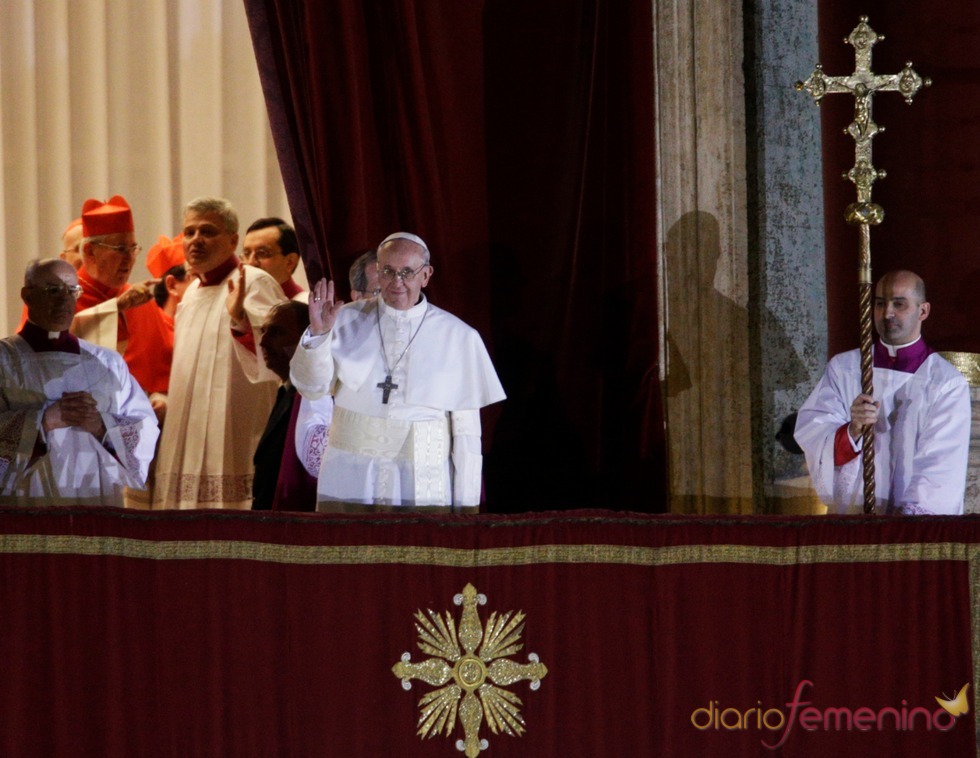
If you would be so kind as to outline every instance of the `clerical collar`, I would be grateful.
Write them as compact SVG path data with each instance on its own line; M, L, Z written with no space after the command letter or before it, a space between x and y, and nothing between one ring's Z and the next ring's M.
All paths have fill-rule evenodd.
M291 276L287 281L281 283L281 287L285 295L288 299L292 299L297 295L304 291L295 281Z
M94 296L100 303L118 296L123 288L111 288L95 280L87 271L84 265L77 271L79 284L81 284L86 295Z
M59 332L49 332L28 319L18 333L35 352L63 352L75 354L80 354L79 340L67 330Z
M880 339L875 342L874 355L874 367L879 368L884 368L909 373L917 371L933 351L920 336L913 342L898 346L885 344Z
M238 268L239 264L238 258L233 254L227 259L215 268L203 274L198 274L198 278L202 287L210 286L214 286L222 283L231 272Z
M423 293L419 302L408 310L401 310L391 307L386 304L381 296L377 297L379 310L381 316L387 316L399 319L415 319L423 316L427 308L427 300Z

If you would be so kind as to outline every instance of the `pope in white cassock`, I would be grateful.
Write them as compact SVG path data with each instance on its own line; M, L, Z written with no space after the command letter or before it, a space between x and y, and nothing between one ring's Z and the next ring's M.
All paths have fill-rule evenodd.
M322 279L314 288L310 302L311 323L291 361L291 380L303 396L314 400L332 394L334 407L327 448L323 455L318 480L318 510L356 510L364 508L420 506L448 509L477 508L480 504L482 471L480 408L506 398L479 333L454 316L430 304L422 293L432 274L429 251L423 239L408 233L395 233L381 242L377 250L381 295L346 304L335 300L333 283Z
M36 505L123 505L123 487L143 489L159 432L153 408L118 353L78 339L68 332L81 291L74 266L58 258L33 262L27 270L21 296L27 306L28 320L18 334L0 342L0 503Z
M879 339L874 346L873 376L874 398L862 393L859 349L834 356L820 381L798 413L795 438L804 451L816 491L831 513L863 513L863 491L862 432L867 424L875 427L876 512L894 514L962 514L971 424L971 406L968 384L961 374L922 340L921 325L930 312L923 281L911 271L896 271L885 275L877 284L874 305L874 320Z

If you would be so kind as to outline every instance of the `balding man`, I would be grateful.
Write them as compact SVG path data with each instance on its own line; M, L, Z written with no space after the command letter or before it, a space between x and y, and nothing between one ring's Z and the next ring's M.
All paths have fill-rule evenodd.
M83 265L83 259L80 250L83 235L82 220L80 217L75 219L67 226L62 235L62 250L59 257L68 262L77 270Z
M385 508L476 509L480 503L482 463L480 409L506 397L479 334L456 317L430 304L422 293L433 273L429 251L422 238L402 231L385 238L377 249L381 296L362 299L345 306L335 299L333 282L318 281L310 299L310 326L291 362L291 380L303 396L314 400L332 394L335 402L327 449L324 453L318 481L318 510L376 510Z
M874 346L873 398L862 393L859 349L834 356L819 383L798 413L795 438L804 451L816 491L832 513L863 513L862 433L866 426L873 425L875 435L876 509L881 514L962 514L971 422L969 388L963 376L924 342L920 331L931 310L922 279L911 271L896 271L886 274L877 284L874 303L874 324L879 337Z
M17 334L0 342L0 503L123 506L123 487L143 489L159 432L151 405L118 353L76 338L67 331L75 312L75 302L82 292L74 267L62 259L47 259L29 264L21 293L28 310L28 320Z

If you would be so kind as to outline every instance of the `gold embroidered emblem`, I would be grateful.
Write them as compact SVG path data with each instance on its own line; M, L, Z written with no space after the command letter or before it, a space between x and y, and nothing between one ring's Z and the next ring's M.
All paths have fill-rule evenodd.
M445 611L445 619L430 609L415 614L419 650L433 657L413 664L407 651L391 669L407 691L412 687L411 679L416 679L440 688L426 693L419 701L420 714L417 733L422 739L433 737L441 731L447 736L451 734L458 714L466 740L457 740L456 747L469 758L474 758L489 747L488 740L478 738L484 716L492 733L520 736L525 732L525 723L519 709L523 704L519 696L502 687L527 679L531 690L537 690L548 671L535 653L529 654L527 665L507 658L523 648L520 637L524 627L524 611L491 614L484 628L481 624L476 605L485 605L487 598L468 583L453 599L454 604L463 606L458 631L450 611Z

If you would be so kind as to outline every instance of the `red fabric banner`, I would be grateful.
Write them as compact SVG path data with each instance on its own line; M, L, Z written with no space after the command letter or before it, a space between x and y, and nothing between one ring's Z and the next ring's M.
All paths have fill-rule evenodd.
M220 755L455 756L457 740L486 741L488 756L972 755L975 751L975 707L980 520L973 518L684 518L588 512L511 517L348 517L220 512L154 513L79 508L0 511L0 650L0 752L4 755ZM441 702L449 736L417 737L421 700ZM955 717L935 699L954 700L965 684L964 711ZM411 690L392 671L400 661Z

